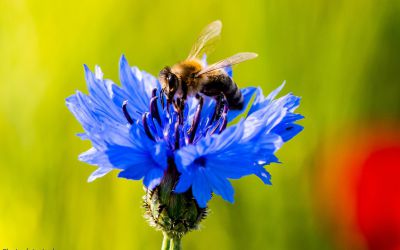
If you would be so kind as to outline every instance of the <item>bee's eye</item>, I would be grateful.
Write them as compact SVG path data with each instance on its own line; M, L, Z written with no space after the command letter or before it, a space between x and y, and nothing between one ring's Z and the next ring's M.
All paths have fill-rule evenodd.
M176 75L171 73L171 75L170 73L167 77L168 84L170 89L174 89L176 88L178 83L178 79L177 79Z

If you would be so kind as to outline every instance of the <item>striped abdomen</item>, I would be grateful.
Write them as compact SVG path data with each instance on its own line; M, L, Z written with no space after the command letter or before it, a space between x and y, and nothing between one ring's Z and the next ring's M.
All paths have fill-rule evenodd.
M224 94L228 102L230 110L231 109L239 110L243 108L244 102L243 96L240 90L236 84L228 75L224 74L217 74L213 75L209 75L207 83L203 85L201 92L206 95L211 96L216 96L221 94L221 92Z

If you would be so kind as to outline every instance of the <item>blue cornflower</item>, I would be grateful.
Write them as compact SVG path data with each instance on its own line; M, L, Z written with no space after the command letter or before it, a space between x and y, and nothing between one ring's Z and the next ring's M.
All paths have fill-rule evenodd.
M89 139L94 147L79 156L80 160L99 167L89 178L89 182L115 169L120 169L119 177L136 180L143 179L144 184L150 191L161 184L168 174L176 173L177 179L172 192L179 193L191 192L200 208L205 208L213 192L228 201L233 202L234 191L229 179L237 179L247 175L256 174L265 184L271 184L271 176L263 167L278 160L274 154L283 144L301 131L303 127L295 123L304 117L293 112L299 106L300 98L291 94L275 99L284 84L264 98L261 88L248 87L241 90L245 101L245 107L242 111L230 110L226 100L222 97L216 99L202 95L188 97L182 112L177 112L172 105L167 104L165 97L160 91L161 87L157 79L151 75L134 67L130 67L123 55L120 61L120 87L109 80L103 79L103 74L98 66L93 74L85 65L85 74L89 92L88 96L79 91L67 99L67 106L83 126L85 132L78 135L84 139ZM236 123L229 123L236 118L240 121ZM231 75L231 69L226 70Z

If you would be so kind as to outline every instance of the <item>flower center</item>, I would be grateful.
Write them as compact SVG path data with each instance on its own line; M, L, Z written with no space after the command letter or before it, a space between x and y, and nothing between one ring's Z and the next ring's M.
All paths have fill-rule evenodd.
M159 91L153 88L149 106L149 112L142 113L142 123L144 132L147 134L148 138L154 141L165 141L170 145L171 149L176 150L186 145L196 143L200 138L211 135L215 133L220 133L226 128L228 120L227 115L229 109L227 99L222 93L214 97L215 103L215 108L207 112L202 112L205 101L205 97L200 94L189 98L195 98L199 101L194 111L191 122L187 120L189 116L185 109L189 107L185 105L186 101L180 98L173 100L165 100L165 93ZM125 100L122 105L122 111L128 123L133 124L134 120L130 115L127 107L128 103ZM205 164L204 160L200 160L200 165ZM209 99L207 105L210 105Z

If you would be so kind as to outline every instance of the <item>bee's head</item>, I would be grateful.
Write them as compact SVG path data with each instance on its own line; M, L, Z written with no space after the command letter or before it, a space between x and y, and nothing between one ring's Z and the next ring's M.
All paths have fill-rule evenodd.
M162 86L162 88L167 97L168 100L172 100L174 96L178 89L179 85L179 80L177 76L173 73L171 72L171 68L167 66L160 71L159 75L159 79Z

